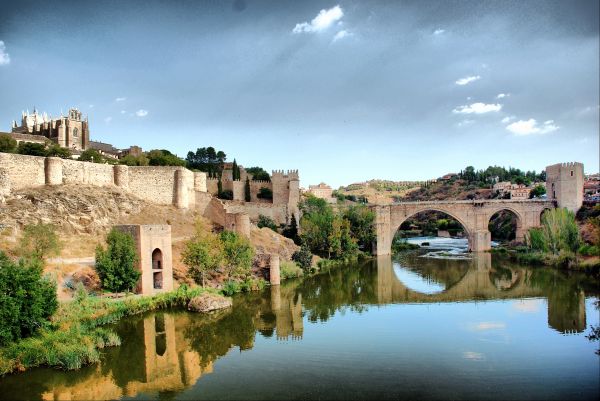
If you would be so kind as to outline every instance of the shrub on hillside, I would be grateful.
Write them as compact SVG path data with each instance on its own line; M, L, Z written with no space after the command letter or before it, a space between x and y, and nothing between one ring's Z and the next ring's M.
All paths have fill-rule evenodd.
M35 258L43 261L48 255L58 255L62 249L62 245L55 231L54 226L47 224L38 223L34 225L27 225L24 227L23 234L20 240L19 246L19 250L22 256L29 258Z
M225 276L227 280L231 280L233 278L247 278L250 272L254 255L254 249L246 238L232 231L224 231L219 235L223 246L223 256L224 260L223 265Z
M141 274L135 266L138 260L136 252L136 247L132 236L112 228L107 237L107 248L105 249L99 245L96 249L96 270L101 279L103 288L109 291L114 292L130 291L136 286Z
M194 237L185 243L185 247L182 253L182 262L189 267L188 274L196 283L201 284L204 288L207 274L216 271L219 267L223 260L223 246L219 236L213 233L208 225L199 220L196 224L196 231Z
M13 138L8 134L0 134L0 152L11 153L13 153L17 148L17 143L15 139Z
M291 261L281 261L280 268L281 278L285 280L286 279L301 277L303 274L303 269L298 266L295 262Z
M272 229L272 230L277 232L277 226L274 220L271 218L267 216L260 214L258 219L257 226L260 228L266 227Z
M0 323L0 346L33 334L39 329L47 325L49 317L55 312L58 306L56 295L56 284L42 276L42 265L40 259L21 259L17 264L0 251Z

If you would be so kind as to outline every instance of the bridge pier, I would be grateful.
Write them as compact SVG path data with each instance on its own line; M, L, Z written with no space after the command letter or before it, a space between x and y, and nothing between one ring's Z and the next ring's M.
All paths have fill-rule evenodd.
M469 249L473 252L483 252L487 251L491 249L491 233L487 230L478 230L473 232L473 233L469 235Z

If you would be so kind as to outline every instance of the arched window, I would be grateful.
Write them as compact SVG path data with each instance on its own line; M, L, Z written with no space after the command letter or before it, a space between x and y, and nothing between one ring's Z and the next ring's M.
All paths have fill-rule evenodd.
M156 248L152 253L152 269L162 269L162 253L160 249Z
M78 130L79 129L75 128L73 130L73 137L78 137Z

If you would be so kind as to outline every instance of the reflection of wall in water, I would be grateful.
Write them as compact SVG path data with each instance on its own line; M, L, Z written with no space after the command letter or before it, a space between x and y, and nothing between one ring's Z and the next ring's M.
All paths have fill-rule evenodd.
M565 334L580 333L584 331L586 327L585 298L585 294L583 290L569 292L566 297L559 291L550 291L548 297L548 322L549 326L560 332Z

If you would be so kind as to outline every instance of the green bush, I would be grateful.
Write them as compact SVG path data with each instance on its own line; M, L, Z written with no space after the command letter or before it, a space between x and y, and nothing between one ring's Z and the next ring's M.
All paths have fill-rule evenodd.
M114 292L130 291L136 286L141 274L135 266L138 260L135 243L131 235L112 228L107 237L107 248L105 249L99 245L96 249L96 270L102 282L102 286L109 291Z
M213 233L208 225L202 220L196 221L196 232L193 238L185 243L185 247L182 253L182 262L188 266L188 274L196 283L201 284L204 288L207 274L217 271L223 259L223 247L219 236Z
M23 230L23 234L19 243L19 251L22 256L29 258L35 258L43 261L48 255L58 255L62 249L62 245L55 231L54 225L38 223L34 225L26 225Z
M11 135L7 134L0 134L0 152L11 153L12 153L16 150L17 146L17 142L16 141Z
M295 262L304 270L311 269L313 256L310 250L307 246L303 244L298 251L294 252L291 259Z
M72 154L70 150L67 148L62 147L56 144L54 144L49 147L46 152L46 155L50 157L57 157L65 159L71 159Z
M105 159L97 150L93 149L88 149L83 151L80 155L78 159L80 161L84 161L96 163L104 163Z
M33 334L39 329L48 325L48 319L56 310L58 306L56 295L56 284L42 276L42 265L39 259L21 260L16 264L1 251L0 253L0 346Z
M258 194L257 195L258 198L265 199L273 199L273 195L272 190L266 187L261 187Z
M227 296L231 296L241 291L241 287L239 282L233 281L227 281L223 286L222 291L223 295Z
M219 235L223 246L223 266L226 279L228 280L240 278L245 279L250 273L250 272L254 255L254 249L246 238L234 232L225 230Z
M219 199L228 200L233 200L233 191L229 190L223 190L217 194Z
M303 274L303 269L298 266L295 262L291 261L281 261L280 268L281 278L285 280L286 279L301 277Z
M25 155L38 156L46 156L46 149L45 144L25 142L18 143L17 153Z
M273 219L267 216L260 214L258 219L257 226L260 228L266 227L271 229L276 232L277 232L277 225Z
M585 256L600 256L600 248L597 246L585 244L584 244L582 245L581 245L578 251L579 254Z

